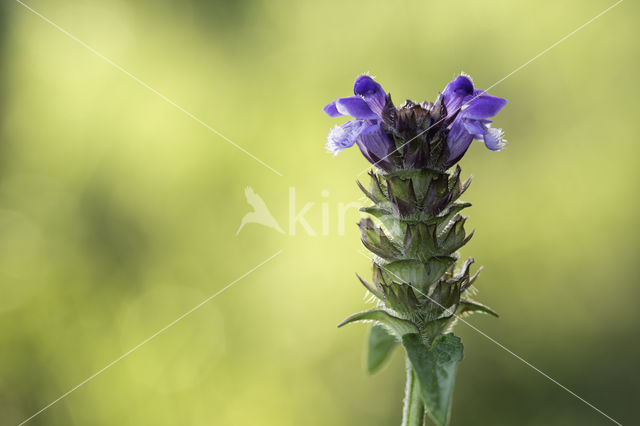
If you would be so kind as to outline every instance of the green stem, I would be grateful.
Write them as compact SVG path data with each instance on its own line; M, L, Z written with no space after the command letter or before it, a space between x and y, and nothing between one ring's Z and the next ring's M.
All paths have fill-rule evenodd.
M408 357L406 359L407 379L405 393L402 426L423 426L425 414L425 407L420 394L420 387Z

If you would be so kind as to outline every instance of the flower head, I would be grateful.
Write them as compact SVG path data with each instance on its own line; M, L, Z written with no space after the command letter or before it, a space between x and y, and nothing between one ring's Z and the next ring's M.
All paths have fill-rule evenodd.
M475 89L473 82L469 76L462 74L449 83L434 103L424 102L419 104L409 101L399 108L395 108L390 97L374 79L366 75L359 76L354 83L354 96L336 99L324 107L323 111L331 117L350 116L354 118L330 130L326 148L335 155L345 149L357 144L364 156L377 167L385 171L428 168L445 171L459 161L467 150L473 139L484 140L486 147L496 152L504 146L503 134L500 129L491 128L489 119L497 114L506 103L505 99L488 95L485 91Z

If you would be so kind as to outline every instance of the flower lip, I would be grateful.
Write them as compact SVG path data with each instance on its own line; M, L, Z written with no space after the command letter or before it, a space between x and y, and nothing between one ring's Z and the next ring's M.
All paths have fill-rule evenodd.
M356 143L356 140L360 134L367 126L363 120L352 120L346 122L340 126L336 126L330 130L326 146L327 150L336 155L341 151L352 146Z
M361 97L378 117L381 117L386 101L386 94L381 85L378 83L371 77L367 75L361 75L354 81L354 94Z
M343 115L350 115L357 119L374 120L380 117L372 111L367 102L358 96L354 96L352 97L340 98L335 101L336 110Z
M334 118L342 116L342 115L338 110L336 106L336 101L332 101L332 102L323 107L323 112L325 112L329 117Z
M489 128L483 138L485 143L485 146L489 149L493 151L498 151L503 149L507 141L503 139L503 133L502 129L494 128Z
M447 118L455 115L469 97L474 94L474 87L472 79L469 76L462 74L450 82L445 88L442 93L444 99L444 103L447 111Z
M474 93L474 84L472 79L468 75L462 74L449 83L444 89L443 94L445 97L460 96L466 96Z
M361 97L357 96L351 96L353 97L340 98L326 105L323 110L328 116L334 118L344 116L352 116L357 119L370 120L376 120L380 118L375 114Z
M361 75L355 80L354 85L354 94L364 97L371 96L380 93L384 93L384 91L379 83L378 83L369 76L367 75Z
M473 98L464 105L461 112L464 117L470 119L480 120L495 116L507 103L506 99L492 96L486 94L482 94Z

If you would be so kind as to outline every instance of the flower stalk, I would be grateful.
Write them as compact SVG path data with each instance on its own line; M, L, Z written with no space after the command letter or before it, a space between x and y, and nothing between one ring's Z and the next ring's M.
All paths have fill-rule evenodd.
M402 426L423 426L425 417L425 406L420 393L420 385L417 379L414 371L408 358L406 360L406 370L407 376L405 388L405 395L403 413Z
M373 372L380 368L396 346L403 345L407 360L407 382L402 426L422 426L426 413L436 425L444 426L448 423L457 364L462 360L463 347L460 339L450 332L458 316L479 312L497 316L492 310L468 297L480 270L471 275L472 258L461 262L458 251L474 235L465 231L466 218L460 213L471 205L459 199L469 186L472 178L462 179L459 162L474 139L483 140L487 148L496 151L504 146L501 130L492 128L490 118L496 115L507 101L474 88L472 79L462 74L449 83L434 103L406 101L399 109L395 107L390 96L370 76L359 76L354 85L355 96L337 99L323 109L331 117L350 115L353 119L330 131L326 149L335 154L356 144L372 166L368 186L357 184L372 204L360 210L368 215L359 222L362 244L373 254L371 280L358 277L365 288L377 299L377 308L350 316L339 326L358 321L373 322L368 345L368 370Z

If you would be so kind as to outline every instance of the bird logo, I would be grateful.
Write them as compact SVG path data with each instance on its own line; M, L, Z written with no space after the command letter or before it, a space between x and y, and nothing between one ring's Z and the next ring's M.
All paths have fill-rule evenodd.
M285 233L280 227L275 218L271 214L264 201L251 187L245 187L245 196L248 203L253 207L254 211L248 213L242 218L240 226L235 234L238 235L245 225L251 223L257 223L276 230L281 233Z

